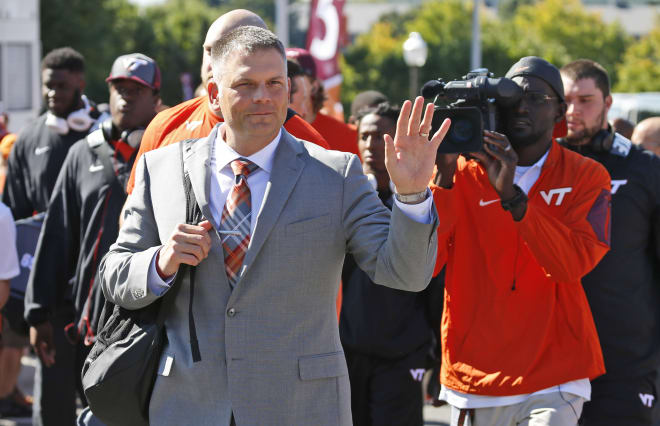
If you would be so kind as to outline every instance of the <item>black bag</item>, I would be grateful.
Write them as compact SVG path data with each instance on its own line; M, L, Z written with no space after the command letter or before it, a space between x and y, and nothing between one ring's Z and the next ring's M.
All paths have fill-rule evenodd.
M16 221L16 248L18 256L20 268L20 274L10 280L10 296L6 304L2 309L2 315L7 321L11 329L16 333L22 336L27 337L29 333L29 327L24 318L24 299L28 281L39 236L45 216L45 212L27 218Z
M82 372L82 381L83 389L91 410L95 417L108 425L149 425L148 412L151 395L156 377L159 361L167 339L163 319L174 302L182 280L187 272L190 276L189 328L192 356L194 363L201 360L192 311L193 304L195 268L187 265L181 265L171 289L159 300L144 308L136 310L128 310L106 301L96 341L85 361ZM198 223L202 218L188 176L183 168L183 148L185 143L187 149L194 140L181 141L181 161L186 197L186 223ZM111 313L107 321L103 321L111 309Z

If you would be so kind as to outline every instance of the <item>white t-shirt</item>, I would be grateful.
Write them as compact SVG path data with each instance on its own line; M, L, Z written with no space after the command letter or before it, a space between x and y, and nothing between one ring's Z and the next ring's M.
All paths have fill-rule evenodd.
M19 275L20 271L16 246L16 229L13 217L10 209L0 201L0 280L9 280Z

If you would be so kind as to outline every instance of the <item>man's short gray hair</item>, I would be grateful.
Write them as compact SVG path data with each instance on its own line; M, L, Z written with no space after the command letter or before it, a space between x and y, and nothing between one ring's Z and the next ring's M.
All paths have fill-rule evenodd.
M250 54L258 50L276 49L280 54L286 63L286 56L285 49L281 41L270 31L266 29L254 26L241 26L229 32L223 36L212 45L211 54L212 64L215 65L223 61L232 52L238 51L244 54Z

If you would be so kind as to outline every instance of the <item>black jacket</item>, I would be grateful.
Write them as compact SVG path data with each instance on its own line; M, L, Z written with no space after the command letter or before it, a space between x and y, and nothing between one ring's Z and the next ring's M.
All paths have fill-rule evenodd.
M373 283L365 272L360 269L351 255L346 255L342 273L343 293L339 327L342 344L346 350L388 359L397 359L410 354L424 346L431 347L434 328L439 329L439 321L434 325L431 309L442 311L443 290L436 291L438 285L442 286L442 281L434 279L424 291L417 293L393 289Z
M59 135L46 126L46 112L28 125L19 134L8 159L7 176L2 201L11 209L15 220L25 218L37 213L46 211L50 197L58 175L68 151L75 142L86 136L87 132L78 132L71 130L65 135ZM95 118L101 115L94 109L91 116Z
M70 149L56 183L37 247L25 299L25 317L28 323L34 325L49 319L58 309L73 302L75 314L74 324L81 334L91 338L96 332L96 328L105 299L96 280L98 264L118 236L120 212L126 199L125 184L131 170L135 155L127 161L103 138L101 131L97 130L78 142ZM102 149L90 149L89 139L102 142Z
M585 276L582 281L592 311L602 347L607 372L605 377L616 378L640 376L657 369L660 365L660 158L648 151L644 151L617 134L610 152L595 151L589 146L569 147L603 164L610 174L612 181L611 249L592 272Z

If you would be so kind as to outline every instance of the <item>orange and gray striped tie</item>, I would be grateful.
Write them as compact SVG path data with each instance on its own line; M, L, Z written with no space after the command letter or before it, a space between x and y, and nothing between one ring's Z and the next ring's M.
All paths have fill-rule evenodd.
M250 173L256 170L258 166L246 159L233 160L230 165L235 175L235 183L228 195L223 211L220 226L227 278L232 288L233 288L238 280L241 268L250 240L251 217L252 213L251 194L247 182L247 178Z

